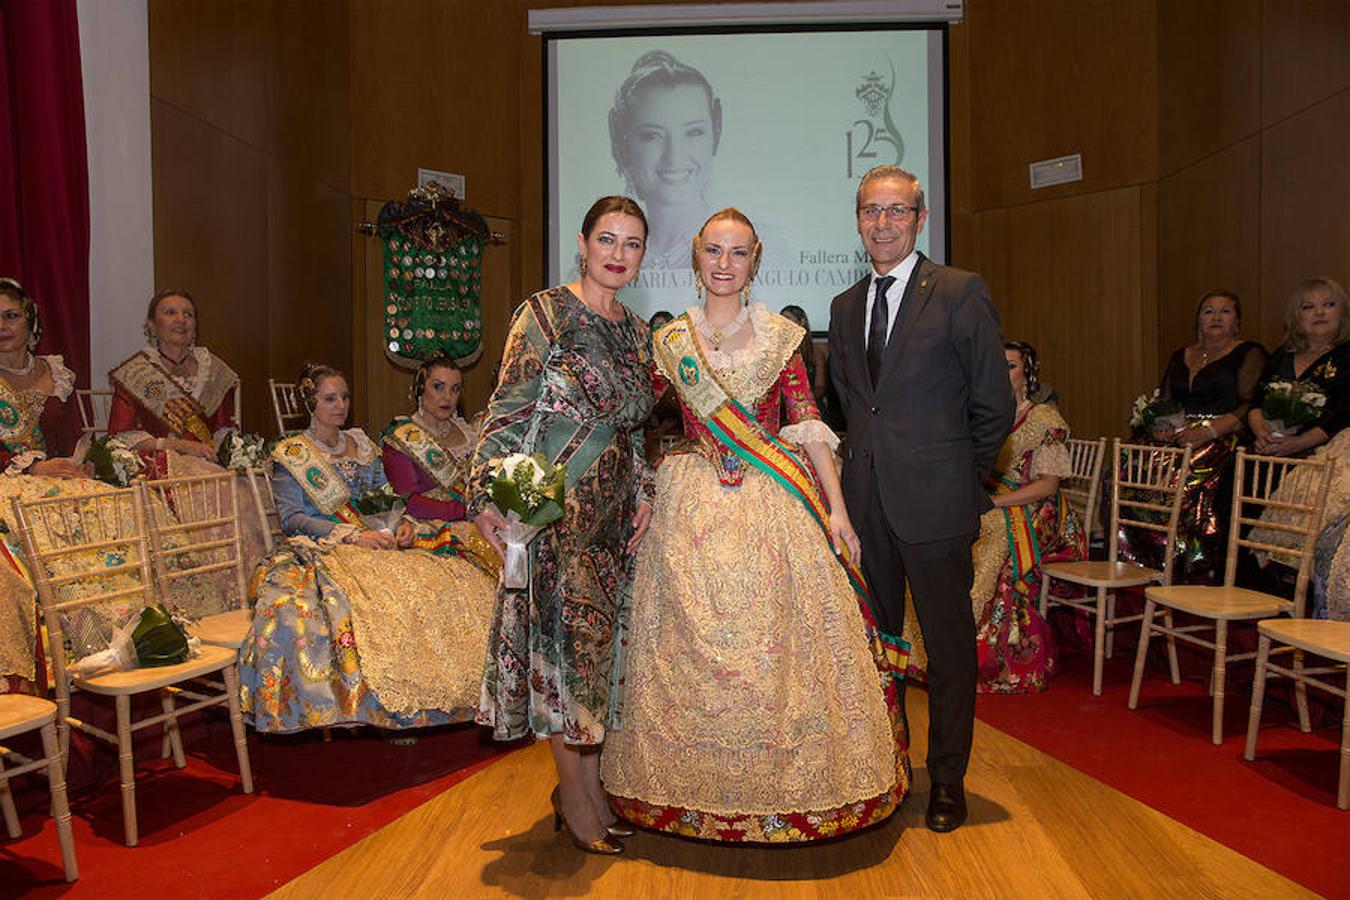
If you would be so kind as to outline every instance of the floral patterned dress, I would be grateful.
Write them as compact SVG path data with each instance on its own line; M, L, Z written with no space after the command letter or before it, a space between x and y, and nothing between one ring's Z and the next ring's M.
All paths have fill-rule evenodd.
M1087 538L1073 511L1058 492L1036 503L1017 507L991 509L982 516L980 533L973 548L974 576L970 597L976 621L979 668L978 692L985 693L1034 693L1045 689L1057 662L1051 628L1037 611L1043 564L1087 559ZM1053 404L1035 404L1016 422L1002 449L989 482L991 493L1008 493L1045 476L1069 477L1072 472L1067 447L1069 428ZM922 679L926 669L926 655L911 602L907 597L906 638L911 642L910 673Z
M611 676L629 603L633 559L626 549L637 505L651 493L651 474L645 463L641 427L652 407L651 335L644 321L630 312L613 322L589 309L565 286L535 294L517 310L506 343L499 380L491 397L470 480L470 516L476 515L491 503L488 493L494 462L516 452L538 452L567 466L564 518L543 530L531 543L532 584L528 590L499 589L484 671L478 718L500 740L559 734L570 744L594 745L604 741L610 708Z
M891 672L873 651L865 611L818 522L774 477L727 449L680 397L688 446L668 453L658 469L654 521L639 550L627 663L614 726L601 756L601 777L619 815L646 828L723 842L802 842L844 835L886 819L904 796L909 783L905 733ZM839 443L820 418L797 346L803 329L755 303L751 308L752 344L740 351L707 354L707 367L763 429L802 459L801 442ZM668 372L657 381L659 387L686 373Z

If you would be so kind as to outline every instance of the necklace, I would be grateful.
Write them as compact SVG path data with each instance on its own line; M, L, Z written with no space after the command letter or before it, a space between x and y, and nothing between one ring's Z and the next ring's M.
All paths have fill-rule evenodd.
M191 354L190 348L181 358L176 360L163 351L163 348L156 348L161 357L173 367L181 367L189 358Z
M12 367L0 362L0 370L14 375L23 376L31 374L35 367L36 357L30 352L25 351L26 355L26 363L16 367Z
M1214 354L1215 359L1220 358L1228 353L1237 341L1232 341L1219 348ZM1202 368L1208 365L1211 355L1209 350L1205 349L1203 344L1198 345L1200 351Z
M330 456L337 457L345 456L347 447L347 439L345 433L339 429L338 434L338 438L335 444L330 445L321 440L311 426L305 430L304 434L322 449Z
M702 307L695 307L698 311L696 322L697 329L705 338L713 351L720 352L721 344L739 331L749 320L749 306L742 306L735 317L719 328L713 328L706 318L706 313Z

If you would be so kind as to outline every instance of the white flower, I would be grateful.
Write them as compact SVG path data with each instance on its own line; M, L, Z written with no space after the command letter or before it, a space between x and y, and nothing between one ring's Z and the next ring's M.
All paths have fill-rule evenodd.
M501 472L507 479L515 480L517 468L523 465L530 466L531 482L537 484L542 476L533 459L528 455L521 453L516 453L508 456L501 462Z

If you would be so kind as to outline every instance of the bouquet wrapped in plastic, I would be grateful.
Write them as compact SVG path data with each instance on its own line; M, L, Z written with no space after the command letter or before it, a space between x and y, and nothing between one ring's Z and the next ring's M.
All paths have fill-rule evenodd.
M563 517L566 466L555 466L540 454L527 455L518 453L508 456L495 465L489 492L495 506L508 525L500 533L506 549L502 573L502 585L509 589L523 589L529 585L528 545L541 529Z
M241 473L259 465L268 457L267 441L259 435L228 432L223 438L217 450L217 461L225 468Z
M162 605L145 607L138 616L133 616L115 631L107 649L87 656L72 665L71 670L76 677L89 677L108 672L138 668L169 666L184 662L195 653L201 641L188 636L182 622L169 613Z
M1317 419L1326 402L1326 396L1312 383L1301 381L1275 381L1268 385L1262 403L1262 412L1272 437L1293 436L1309 423Z
M140 455L117 436L106 436L90 441L81 461L91 463L94 468L94 478L119 488L127 487L134 478L142 471L142 461Z
M386 483L381 488L367 492L354 502L353 506L360 515L363 524L371 530L392 533L406 510L406 499Z
M1158 431L1173 432L1180 429L1185 420L1182 405L1174 399L1163 397L1156 387L1151 393L1142 394L1134 400L1130 423L1132 427L1151 433Z

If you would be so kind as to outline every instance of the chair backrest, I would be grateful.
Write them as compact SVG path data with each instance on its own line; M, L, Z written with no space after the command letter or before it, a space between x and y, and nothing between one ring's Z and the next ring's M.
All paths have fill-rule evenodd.
M242 385L237 385L234 391L233 404L233 420L240 433L244 433L242 418L242 393L241 389Z
M101 390L79 389L76 392L77 404L82 426L82 434L95 438L107 432L113 394L113 390Z
M268 381L278 434L283 435L306 428L309 421L309 414L301 400L295 384L277 382L269 377Z
M1110 530L1108 534L1108 557L1111 562L1117 561L1122 527L1158 532L1164 534L1163 584L1171 584L1180 508L1190 467L1190 448L1124 443L1117 438L1112 441L1112 457L1115 467L1113 475Z
M198 618L240 608L246 604L246 579L234 475L231 471L142 482L154 577L161 597Z
M281 525L269 471L269 466L265 463L261 466L252 467L247 470L247 477L254 502L254 507L259 517L259 525L264 538L266 551L269 555L285 537Z
M155 603L145 522L144 499L138 487L26 500L14 498L11 505L47 627L47 647L55 678L58 703L63 716L69 713L69 685L66 666L67 643L76 658L105 648L113 630L126 619L128 613Z
M1102 480L1101 473L1107 442L1106 437L1095 440L1070 439L1067 443L1070 456L1072 475L1060 481L1060 492L1078 515L1086 534L1090 537L1097 529L1099 512L1098 505Z
M1300 459L1249 454L1243 447L1238 452L1235 470L1235 483L1224 583L1231 586L1235 583L1237 561L1241 547L1268 554L1297 568L1294 596L1295 616L1304 617L1307 587L1316 540L1320 531L1330 486L1338 460L1334 457Z

